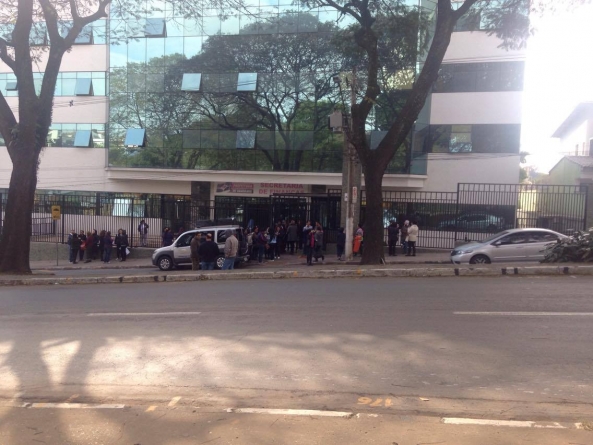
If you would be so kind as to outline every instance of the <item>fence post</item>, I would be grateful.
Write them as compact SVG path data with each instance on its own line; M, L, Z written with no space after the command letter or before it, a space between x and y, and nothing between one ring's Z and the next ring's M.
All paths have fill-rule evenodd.
M454 247L455 249L457 242L458 228L459 214L459 210L460 192L461 188L460 187L460 183L458 183L457 186L456 200L455 215L454 241L453 249Z
M65 197L63 194L61 197L61 233L61 243L64 244L65 240L64 236L65 226Z
M130 209L130 222L129 241L129 246L134 248L134 199L132 196L131 200Z

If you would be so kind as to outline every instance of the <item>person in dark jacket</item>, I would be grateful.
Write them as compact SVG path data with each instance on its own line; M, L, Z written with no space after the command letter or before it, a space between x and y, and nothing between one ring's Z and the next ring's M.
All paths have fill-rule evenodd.
M338 260L343 261L344 261L344 254L346 242L346 235L344 229L345 228L339 228L337 238L337 256Z
M392 220L390 224L387 229L388 233L388 256L397 256L396 251L396 246L398 241L399 235L399 226L395 220Z
M212 236L209 232L206 237L206 241L201 243L198 249L198 254L201 260L201 264L202 270L214 270L218 256L220 255L219 246L212 240Z
M127 249L129 245L128 236L126 232L126 230L122 230L122 232L120 236L120 254L121 260L122 262L126 261L127 253Z
M162 243L163 247L170 246L173 244L173 234L170 228L166 227L164 230L162 237Z
M264 260L263 261L265 251L267 246L268 242L265 236L264 232L260 231L259 227L255 226L252 238L253 240L253 245L254 257L257 252L258 264L263 264Z
M287 239L288 245L290 252L291 255L294 255L295 249L295 244L297 243L298 239L298 228L295 221L293 220L292 220L289 225L287 229Z
M111 232L107 231L103 239L103 243L104 253L103 260L106 264L110 263L111 254L113 245L113 239L111 236Z
M324 262L323 248L323 244L324 234L323 229L320 223L316 222L314 234L314 250L313 257L317 263L320 256Z
M121 261L121 251L120 246L121 248L121 242L123 229L119 228L121 229L119 229L114 241L116 248L116 253L118 262L119 261Z
M104 261L105 251L105 241L106 231L102 230L99 234L98 244L99 258L102 261Z
M78 256L81 246L81 241L77 234L72 232L72 236L70 240L70 246L72 263L76 265Z

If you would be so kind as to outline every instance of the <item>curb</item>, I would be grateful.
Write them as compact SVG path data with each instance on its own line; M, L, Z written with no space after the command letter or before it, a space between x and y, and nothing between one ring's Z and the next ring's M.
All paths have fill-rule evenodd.
M462 277L529 276L559 276L566 275L593 276L593 266L525 266L523 267L484 268L465 267L461 268L427 268L405 269L388 268L360 269L287 270L254 272L245 271L228 273L217 272L190 274L151 275L135 276L63 277L30 278L0 279L0 286L60 285L132 283L185 282L208 280L286 279L304 278L309 279L344 278L420 277Z

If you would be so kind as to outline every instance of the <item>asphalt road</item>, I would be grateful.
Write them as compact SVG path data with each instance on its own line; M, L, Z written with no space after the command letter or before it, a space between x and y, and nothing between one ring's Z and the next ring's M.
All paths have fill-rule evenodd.
M346 410L365 414L481 417L574 422L593 418L593 349L593 318L592 279L587 277L531 278L505 277L450 279L273 280L115 285L0 288L0 399L4 404L46 402L121 403L139 407L166 406L174 401L179 409L221 411L226 408L256 407L302 409Z
M0 391L9 396L19 389L34 397L33 388L43 388L58 397L65 394L65 385L79 387L89 396L102 397L114 386L118 396L124 396L128 388L144 388L158 396L159 388L219 388L211 394L224 402L242 401L241 391L249 389L371 395L401 394L506 400L590 402L593 397L592 364L593 317L582 313L593 313L590 278L510 278L450 279L400 279L243 281L22 288L0 289ZM478 314L500 312L544 312L537 316ZM570 313L563 316L551 316L545 312Z

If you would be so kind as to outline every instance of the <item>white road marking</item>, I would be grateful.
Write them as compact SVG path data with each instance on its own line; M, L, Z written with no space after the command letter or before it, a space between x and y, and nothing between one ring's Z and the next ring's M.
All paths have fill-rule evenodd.
M97 404L75 403L26 403L21 406L24 408L42 408L65 409L121 409L125 408L125 404Z
M474 315L497 316L523 316L527 317L532 316L593 316L593 312L467 312L457 311L452 313L455 315Z
M249 408L230 408L225 411L232 413L259 414L301 416L335 417L348 418L353 416L354 414L350 412L328 411L318 410L308 410L286 409L271 409Z
M489 426L504 427L527 428L554 429L568 429L568 427L564 426L557 422L546 422L524 421L513 421L499 420L481 419L459 418L442 418L441 420L443 424L460 425Z
M88 313L85 315L89 317L116 316L163 316L192 315L198 315L202 312L148 312L144 313L138 312L121 312L119 313Z
M169 407L173 407L174 406L178 403L181 398L182 397L178 396L173 398L172 398L168 405Z

